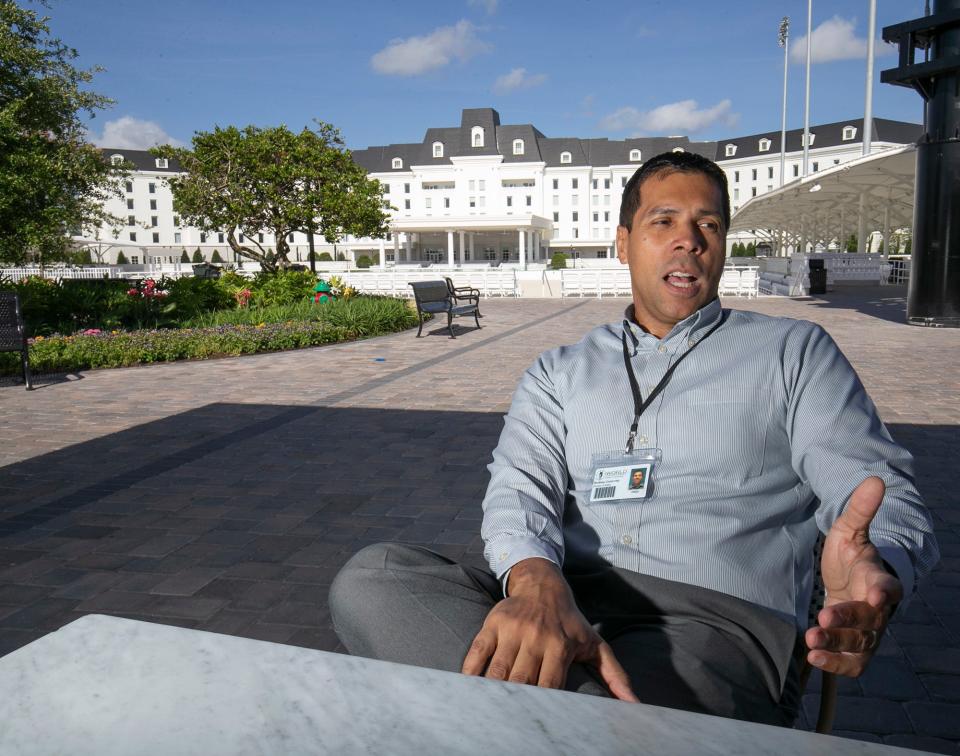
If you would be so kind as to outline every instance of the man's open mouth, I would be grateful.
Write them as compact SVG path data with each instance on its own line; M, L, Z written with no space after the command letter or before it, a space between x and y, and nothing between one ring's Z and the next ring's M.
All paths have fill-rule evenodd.
M683 289L691 288L695 286L698 280L696 276L692 274L680 271L672 271L664 277L665 281L672 286Z

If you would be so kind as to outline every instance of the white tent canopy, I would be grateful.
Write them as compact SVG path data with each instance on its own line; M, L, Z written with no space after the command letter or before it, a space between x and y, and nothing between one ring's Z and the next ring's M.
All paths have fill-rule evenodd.
M913 219L916 151L914 144L883 151L819 171L747 202L732 218L730 232L749 231L775 242L783 255L787 245L805 251L809 245L826 247L834 241L840 245L852 234L857 234L861 252L867 234L874 231L883 232L885 250L889 250L889 230L912 226Z

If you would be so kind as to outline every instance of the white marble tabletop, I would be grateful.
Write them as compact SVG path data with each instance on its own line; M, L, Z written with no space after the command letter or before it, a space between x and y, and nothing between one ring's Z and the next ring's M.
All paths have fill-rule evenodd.
M623 754L738 754L817 755L889 754L913 752L878 745L527 686L516 685L248 639L105 616L88 615L0 659L0 754L149 755L336 754L498 755Z

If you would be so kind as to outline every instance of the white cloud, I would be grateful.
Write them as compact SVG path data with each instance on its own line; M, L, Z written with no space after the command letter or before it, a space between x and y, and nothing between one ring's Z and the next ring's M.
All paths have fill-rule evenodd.
M488 45L476 37L477 29L469 21L461 20L453 26L441 27L426 35L393 40L382 50L371 57L371 66L380 74L407 76L418 75L448 65L454 58L462 62L488 49Z
M498 94L506 94L521 89L529 89L543 84L547 78L546 74L528 74L525 68L513 68L509 73L500 76L496 80L493 86L493 91Z
M811 63L822 63L840 60L865 58L867 53L867 39L855 36L855 19L846 20L837 15L813 29L811 36ZM790 58L793 63L804 63L806 59L806 44L807 38L805 34L795 40L791 40ZM878 40L875 46L875 55L885 55L896 51L897 47Z
M468 5L485 9L488 15L493 15L497 10L499 0L468 0Z
M161 126L153 121L142 120L127 116L105 122L101 135L92 134L93 141L97 146L124 149L136 149L143 150L157 145L168 144L175 146L183 146L183 143L167 134Z
M660 106L650 111L640 111L632 107L623 107L604 117L600 123L600 127L609 131L617 131L632 130L638 134L643 133L689 134L699 132L715 125L734 126L739 118L738 114L731 112L732 102L726 99L709 108L699 109L695 100L685 100Z

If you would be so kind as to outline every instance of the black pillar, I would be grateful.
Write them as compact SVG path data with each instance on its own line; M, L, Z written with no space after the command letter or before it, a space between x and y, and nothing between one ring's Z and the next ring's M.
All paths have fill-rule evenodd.
M906 319L910 324L945 327L960 327L960 0L933 0L933 15L885 28L882 35L885 41L898 43L900 48L899 67L882 72L881 81L915 88L925 100L924 132L917 144L916 180L911 269ZM924 56L915 61L917 50L927 51Z

